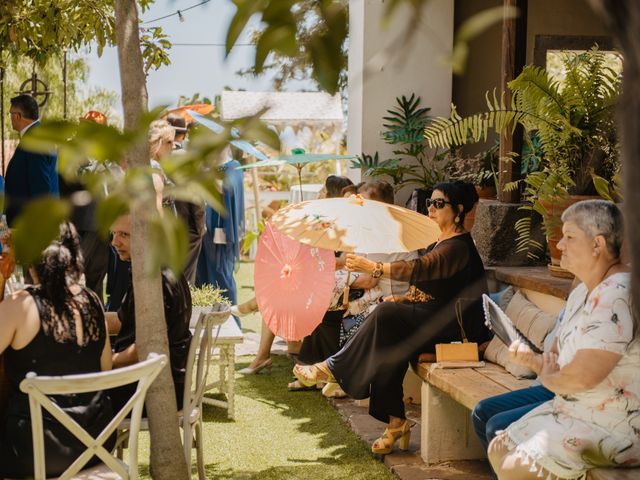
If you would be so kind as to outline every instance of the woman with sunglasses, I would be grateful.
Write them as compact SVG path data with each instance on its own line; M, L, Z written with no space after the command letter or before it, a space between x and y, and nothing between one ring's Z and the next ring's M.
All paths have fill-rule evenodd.
M479 199L472 184L461 182L437 184L428 203L429 217L438 223L442 233L437 242L427 246L425 254L416 260L380 263L352 254L347 255L346 266L350 271L367 273L375 277L388 277L394 282L409 282L411 286L407 294L400 296L390 295L367 317L358 331L340 351L323 362L308 366L296 365L293 373L302 384L313 385L319 381L335 381L354 399L370 398L369 415L389 425L372 446L372 452L380 454L389 454L398 439L402 450L408 448L412 423L406 419L403 398L403 381L409 362L415 360L421 352L434 352L436 344L467 339L472 342L483 343L491 337L483 321L481 295L488 290L483 265L470 234L463 227L464 217Z

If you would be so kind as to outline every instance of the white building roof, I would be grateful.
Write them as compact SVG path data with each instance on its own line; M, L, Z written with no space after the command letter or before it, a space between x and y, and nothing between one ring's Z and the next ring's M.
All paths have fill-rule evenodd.
M255 114L264 107L269 109L260 117L266 121L272 123L294 122L298 121L332 123L343 121L343 111L339 94L332 96L323 92L261 92L239 91L223 91L220 104L221 108L220 114L223 120L231 120Z

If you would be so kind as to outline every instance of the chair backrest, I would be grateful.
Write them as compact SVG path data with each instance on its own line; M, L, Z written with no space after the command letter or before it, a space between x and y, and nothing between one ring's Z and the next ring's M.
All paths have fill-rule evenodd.
M207 381L211 356L221 327L228 317L230 312L221 310L219 306L215 305L210 312L201 313L196 323L189 350L187 359L183 398L183 411L184 449L186 458L191 459L191 430L189 424L193 409L202 408L202 401Z
M82 442L87 448L68 468L58 479L63 480L70 479L79 472L94 455L99 457L109 468L126 480L134 480L138 479L137 440L146 392L161 370L167 364L167 356L151 353L145 361L120 369L89 374L50 377L38 376L32 372L20 383L20 390L29 395L34 457L34 472L35 480L45 480L45 459L42 408L46 410L70 432ZM138 381L136 392L95 439L55 403L48 396L101 391L121 386ZM107 451L103 445L130 411L131 421L128 465L127 469Z

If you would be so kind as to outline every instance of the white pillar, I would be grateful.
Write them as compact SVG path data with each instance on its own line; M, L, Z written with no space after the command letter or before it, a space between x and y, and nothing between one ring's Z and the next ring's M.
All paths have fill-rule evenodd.
M431 115L449 116L452 96L452 70L442 60L451 53L454 33L454 0L431 0L423 13L423 18L411 42L391 48L385 53L391 42L404 34L413 14L407 6L399 9L385 30L382 26L382 17L386 3L382 0L349 0L348 120L347 143L349 153L355 154L380 152L380 159L389 158L392 154L392 147L384 143L380 136L385 111L394 106L396 97L415 93L420 96L424 107L431 107ZM360 172L349 168L349 177L359 181ZM395 200L402 204L406 199L408 191Z

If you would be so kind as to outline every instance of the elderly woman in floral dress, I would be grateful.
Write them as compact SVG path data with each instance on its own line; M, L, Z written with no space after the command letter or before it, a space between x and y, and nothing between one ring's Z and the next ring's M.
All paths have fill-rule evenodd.
M630 275L619 259L623 234L621 214L613 203L600 200L591 200L575 204L563 213L563 237L558 246L562 253L561 266L573 273L583 282L569 295L563 322L560 327L552 351L539 355L517 341L509 348L516 361L535 370L544 386L556 394L555 398L534 409L497 436L489 446L489 460L500 479L564 478L569 479L584 478L588 470L597 467L623 467L640 465L640 342L636 336L637 325L630 304Z

